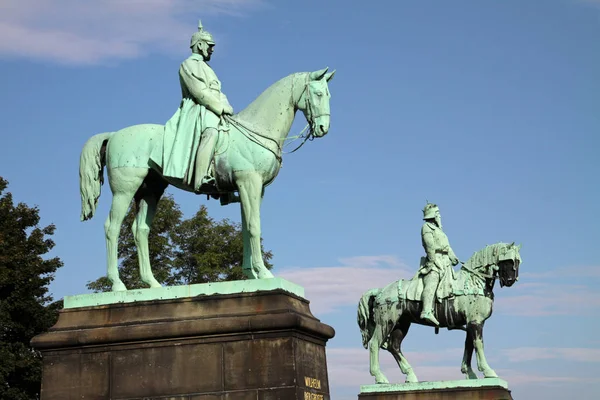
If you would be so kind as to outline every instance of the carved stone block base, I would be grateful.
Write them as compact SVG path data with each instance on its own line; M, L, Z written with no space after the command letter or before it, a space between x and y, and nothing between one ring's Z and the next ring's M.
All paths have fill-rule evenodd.
M358 397L360 400L453 400L457 399L464 400L513 400L505 380L494 378L487 378L476 380L444 381L432 382L423 382L411 384L395 384L365 385L361 386L361 392Z
M310 312L308 301L287 291L278 289L269 291L146 301L63 309L56 325L47 333L37 336L31 343L43 353L42 400L147 400L260 400L293 399L329 400L329 391L325 347L326 341L334 336L333 328L318 321Z

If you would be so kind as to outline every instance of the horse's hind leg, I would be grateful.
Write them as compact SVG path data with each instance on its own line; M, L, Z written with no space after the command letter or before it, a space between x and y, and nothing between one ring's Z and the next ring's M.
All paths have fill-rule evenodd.
M381 371L380 367L379 358L379 352L381 344L381 341L379 329L376 329L374 333L369 342L370 358L370 374L375 377L377 384L381 383L385 384L389 383L388 379L385 376Z
M158 202L164 191L167 184L160 181L154 182L147 181L148 188L141 189L136 196L136 200L138 211L132 227L133 234L138 254L138 260L141 280L152 288L161 287L161 285L155 278L151 269L148 245L148 238L153 219L156 213Z
M406 376L406 383L416 383L418 380L411 366L403 355L401 349L401 345L402 341L406 336L410 327L410 322L406 322L396 327L392 332L390 336L388 351L392 354L401 370Z
M141 185L147 173L148 169L132 168L116 168L108 170L109 183L113 194L112 202L110 212L105 224L105 229L107 253L107 275L112 284L112 291L123 291L127 289L119 277L118 264L118 241L121 226L133 198L138 189Z
M466 375L467 379L478 379L477 375L476 375L471 366L472 356L474 347L473 338L470 330L467 330L466 335L465 345L463 359L461 367L461 372Z

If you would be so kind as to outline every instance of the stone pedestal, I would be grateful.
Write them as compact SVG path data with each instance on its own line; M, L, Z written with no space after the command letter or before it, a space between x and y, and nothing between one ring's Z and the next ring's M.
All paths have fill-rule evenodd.
M395 384L365 385L361 386L361 392L358 396L359 400L453 400L457 399L464 400L513 400L506 381L495 378L487 378L476 380L444 381L430 382L423 382L411 384Z
M334 330L311 315L307 300L287 290L277 289L247 293L199 295L191 297L135 301L135 296L127 302L62 309L56 325L47 333L37 336L31 343L43 353L42 400L140 400L144 399L185 400L222 400L329 399L329 391L325 347L326 341L334 336ZM71 306L80 300L69 299ZM103 303L102 295L93 295ZM163 289L149 289L158 293Z

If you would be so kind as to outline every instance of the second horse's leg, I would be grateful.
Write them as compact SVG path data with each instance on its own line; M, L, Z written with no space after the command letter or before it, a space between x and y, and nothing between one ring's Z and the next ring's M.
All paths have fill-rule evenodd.
M476 353L478 367L479 371L483 372L485 378L494 378L498 376L493 369L491 369L487 362L486 358L484 354L483 333L483 323L470 322L467 326L467 330L469 330L472 336L473 340L473 345L475 349Z
M381 344L381 340L378 335L377 328L369 342L370 360L370 374L376 379L376 383L380 384L385 384L389 383L388 379L385 376L381 371L380 367L379 358L379 353Z
M396 327L390 336L390 345L388 346L388 350L394 357L398 365L401 370L406 376L405 383L414 383L418 382L418 379L414 373L412 366L408 363L407 359L403 356L401 349L401 344L403 340L408 332L410 326L410 322L408 322Z
M477 375L473 371L471 366L472 356L474 345L473 338L470 330L467 330L466 333L465 345L463 359L461 367L461 372L466 375L467 379L478 379Z

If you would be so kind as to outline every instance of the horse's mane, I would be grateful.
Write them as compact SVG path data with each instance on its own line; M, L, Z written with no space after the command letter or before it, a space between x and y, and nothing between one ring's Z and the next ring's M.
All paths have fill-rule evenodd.
M298 76L306 75L309 72L299 72L290 74L280 79L267 88L246 107L234 116L235 117L247 122L251 122L255 119L258 112L264 109L264 104L271 101L270 100L274 94L278 93L287 88L292 88L294 79Z
M468 260L465 264L466 268L473 270L477 270L497 263L502 250L506 248L509 244L500 242L502 243L495 243L497 244L488 245L482 249L474 253Z
M290 102L294 95L294 85L297 78L309 74L306 72L294 73L280 79L266 89L253 101L245 108L238 113L228 119L243 133L249 131L254 133L252 140L277 153L281 151L282 142L286 135L288 134L294 120L296 110Z

